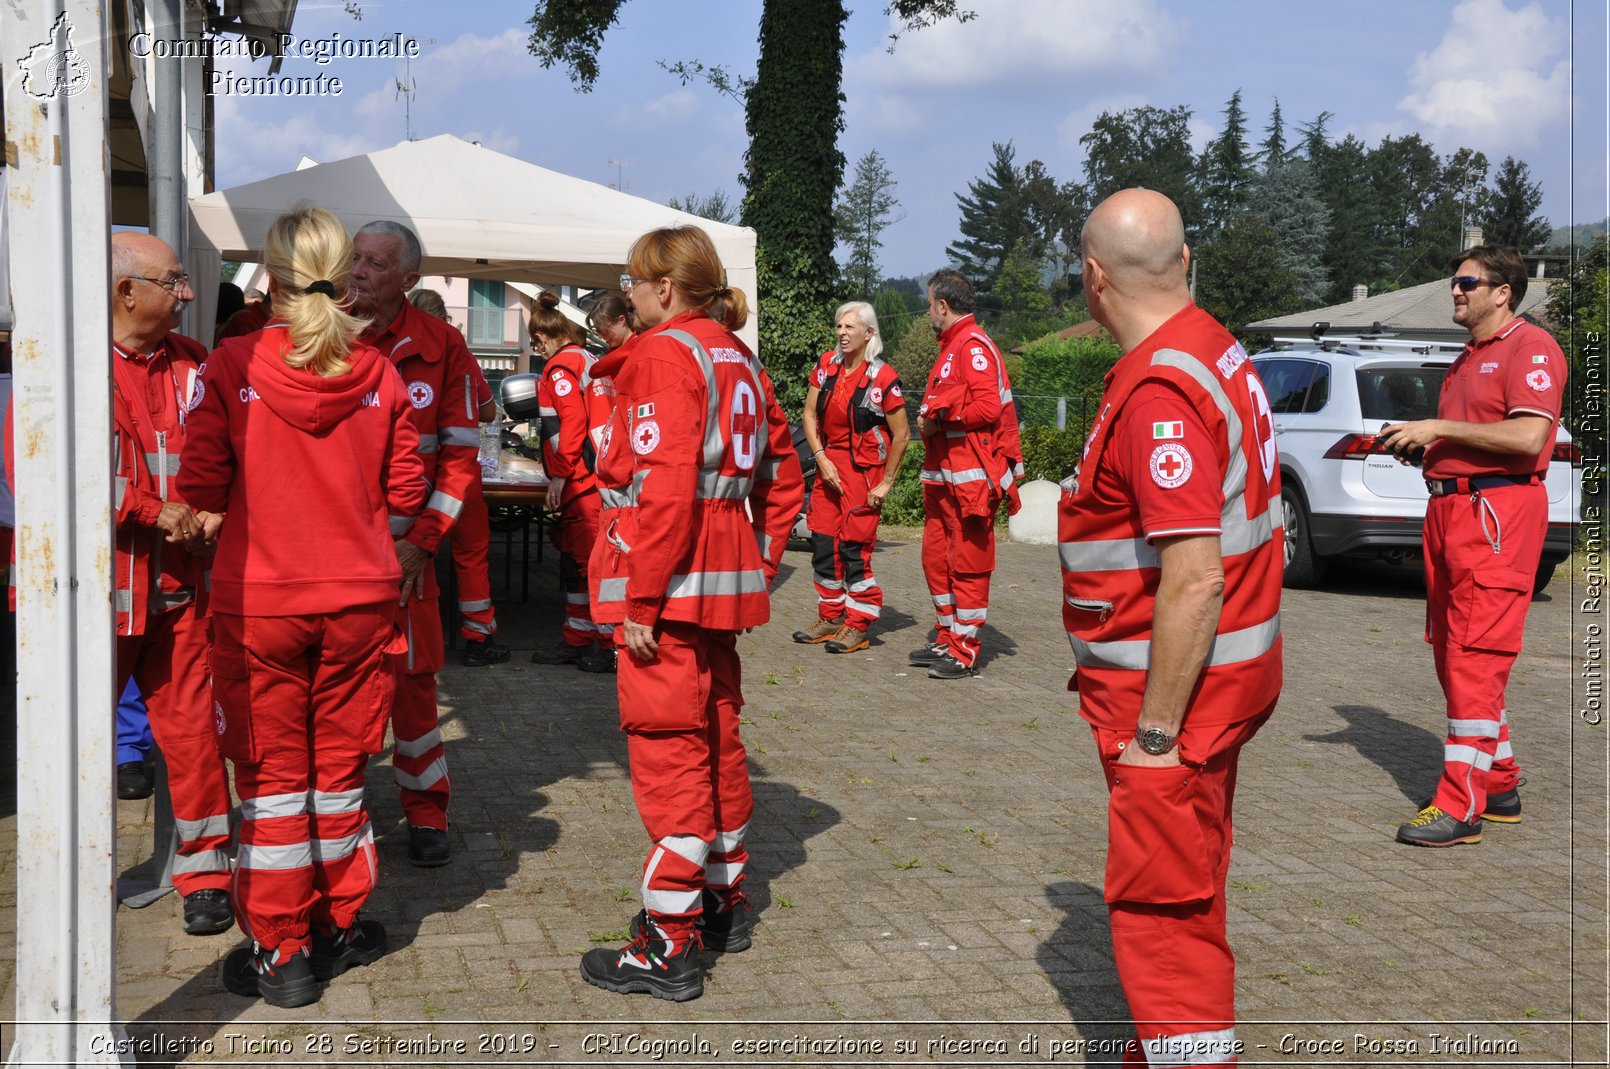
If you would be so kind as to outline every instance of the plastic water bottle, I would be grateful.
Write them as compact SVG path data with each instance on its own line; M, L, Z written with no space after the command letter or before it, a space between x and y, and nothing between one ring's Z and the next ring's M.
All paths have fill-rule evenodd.
M500 420L495 420L489 423L481 425L479 432L479 449L478 453L483 479L497 478L501 463L501 439L504 423Z

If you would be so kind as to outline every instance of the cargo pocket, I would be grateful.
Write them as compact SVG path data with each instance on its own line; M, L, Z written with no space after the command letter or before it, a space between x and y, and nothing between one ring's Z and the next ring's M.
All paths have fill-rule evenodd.
M1517 653L1521 650L1527 612L1534 580L1534 573L1508 568L1488 567L1474 570L1469 581L1455 601L1460 618L1449 630L1461 646L1493 651Z
M260 764L261 756L255 738L251 715L251 683L248 656L242 643L242 623L241 619L215 616L213 620L214 639L210 653L214 724L219 752L229 760L250 765Z
M673 732L701 730L706 726L711 681L708 667L697 645L668 642L662 632L655 660L646 663L638 662L624 646L619 647L617 683L622 730L641 732Z
M1213 895L1212 867L1207 856L1206 844L1192 799L1196 771L1188 766L1153 767L1118 765L1113 768L1115 782L1109 797L1109 837L1104 900L1154 904L1173 904L1206 900Z
M842 541L857 544L875 544L881 513L879 509L864 505L850 509L844 518Z

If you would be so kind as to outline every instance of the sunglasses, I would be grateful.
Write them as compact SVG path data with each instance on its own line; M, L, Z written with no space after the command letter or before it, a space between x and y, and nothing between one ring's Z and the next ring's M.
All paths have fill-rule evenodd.
M1451 280L1451 286L1464 293L1470 293L1482 286L1500 286L1506 284L1474 276L1454 276Z

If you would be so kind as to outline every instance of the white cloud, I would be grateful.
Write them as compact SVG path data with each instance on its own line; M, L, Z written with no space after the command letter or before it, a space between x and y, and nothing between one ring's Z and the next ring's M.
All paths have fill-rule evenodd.
M1547 16L1538 2L1511 11L1502 0L1462 0L1451 12L1448 29L1435 49L1417 56L1407 76L1412 91L1397 104L1439 143L1464 144L1492 153L1538 147L1567 118L1571 104L1569 59L1552 62L1567 35L1561 22Z
M684 124L694 117L699 107L698 95L690 88L681 87L652 99L636 103L630 107L616 111L615 120L630 127L648 119L654 120L657 125Z

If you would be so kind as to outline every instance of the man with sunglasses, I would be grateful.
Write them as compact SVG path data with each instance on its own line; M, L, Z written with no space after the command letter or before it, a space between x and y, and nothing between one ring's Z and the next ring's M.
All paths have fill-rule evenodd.
M152 732L166 759L172 803L180 842L171 878L182 899L185 930L196 936L224 931L232 925L228 778L216 741L205 632L207 563L224 517L192 509L175 490L187 417L203 395L198 370L208 356L202 344L174 332L185 308L196 297L180 260L169 245L152 235L121 231L111 237L113 410L116 529L115 599L118 694L133 678L146 698Z
M1453 258L1453 320L1471 332L1469 341L1444 378L1436 418L1383 427L1380 442L1406 463L1422 463L1430 496L1423 533L1427 594L1427 637L1446 700L1447 729L1443 773L1432 798L1396 832L1400 843L1441 848L1482 840L1482 821L1520 822L1519 769L1513 754L1505 698L1507 679L1521 647L1527 609L1547 527L1547 497L1543 484L1556 436L1567 372L1563 354L1549 333L1514 314L1527 289L1525 262L1514 247L1480 244Z

